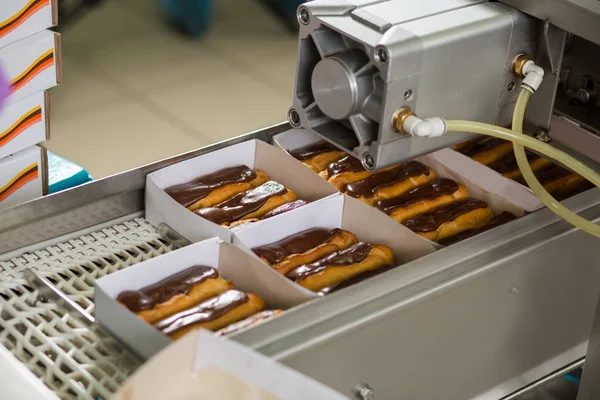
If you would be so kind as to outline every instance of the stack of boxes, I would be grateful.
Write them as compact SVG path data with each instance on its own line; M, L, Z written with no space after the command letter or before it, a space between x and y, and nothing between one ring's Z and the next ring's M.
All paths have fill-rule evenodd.
M46 150L38 145L49 138L49 94L47 90L59 84L61 80L61 60L60 35L50 30L57 22L57 0L2 0L0 4L0 73L4 74L9 83L8 94L0 110L0 210L40 197L48 191Z

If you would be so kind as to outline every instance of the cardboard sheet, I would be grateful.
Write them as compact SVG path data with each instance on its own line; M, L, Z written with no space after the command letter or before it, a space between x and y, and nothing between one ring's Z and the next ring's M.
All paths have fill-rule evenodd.
M136 290L158 282L195 265L203 265L217 268L224 278L232 281L237 290L257 294L265 300L266 309L287 309L310 299L309 296L289 290L284 286L278 285L279 281L274 276L264 276L260 272L264 266L262 262L238 248L217 238L212 238L160 256L106 276L96 281L96 302L95 315L99 323L129 348L144 359L150 357L171 342L169 338L115 301L118 295L125 290Z
M146 183L146 218L155 226L164 223L191 241L195 242L217 236L226 241L231 241L232 235L232 230L217 225L191 212L171 198L164 190L172 186L188 182L196 178L224 168L240 165L245 165L253 169L260 169L266 172L272 180L279 182L295 192L299 199L313 201L324 198L337 192L334 188L295 159L291 158L284 152L277 148L259 140L250 140L173 165L148 175Z
M243 249L258 260L260 260L250 249L274 243L297 233L314 228L325 228L329 229L340 228L347 230L355 234L361 241L389 246L394 252L396 265L401 265L431 253L435 251L434 247L427 241L379 211L355 199L340 194L305 206L290 213L271 218L259 225L249 226L235 232L233 243ZM264 280L278 280L277 286L284 288L291 293L303 294L310 298L318 297L315 293L296 284L261 261L261 268L255 271Z

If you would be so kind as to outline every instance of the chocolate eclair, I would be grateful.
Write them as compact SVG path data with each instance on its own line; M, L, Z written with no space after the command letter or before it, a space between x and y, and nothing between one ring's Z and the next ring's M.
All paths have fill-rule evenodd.
M184 335L191 330L202 328L213 331L221 329L231 324L244 319L260 311L264 308L264 301L258 296L236 290L230 290L194 306L158 321L153 325L174 340Z
M282 185L274 181L270 181L260 186L246 192L239 193L227 200L212 207L205 208L195 211L196 214L212 222L226 226L235 221L243 219L247 219L260 218L270 211L286 203L296 200L297 198L296 194Z
M353 233L340 229L313 228L309 230L303 231L285 238L275 243L251 249L255 254L277 271L285 275L293 269L301 265L311 263L335 252L340 250L347 249L359 241Z
M517 217L509 212L503 212L498 215L494 217L486 224L479 228L466 230L452 236L439 240L438 243L443 246L448 246L452 244L456 243L481 233L492 229L496 227L515 220Z
M554 166L536 174L536 177L548 192L555 197L559 197L558 200L564 199L573 193L576 193L578 189L586 183L586 179L579 175L558 165L554 165Z
M270 211L262 217L263 220L294 210L303 206L310 202L303 200L299 200L293 201L289 203L284 204Z
M287 277L303 287L316 292L363 272L377 269L394 262L394 256L392 250L386 246L360 242L344 250L335 252L326 257L315 262L297 267L286 274Z
M473 199L461 200L409 219L403 222L404 225L418 234L432 241L437 242L442 239L449 237L466 230L479 228L491 220L494 216L492 211L484 201Z
M350 196L358 199L370 205L375 205L378 201L400 196L411 189L435 179L435 173L432 169L417 161L413 161L400 165L376 173L362 180L350 183L346 187L346 193Z
M223 292L233 288L233 284L229 281L222 278L217 269L206 266L193 266L156 283L137 290L124 291L118 295L117 301L146 321L152 323L160 319L176 313Z
M330 163L345 157L346 153L338 149L335 146L323 141L295 150L289 152L295 158L302 162L316 172L319 173L327 168Z
M447 178L441 178L429 182L425 184L412 189L400 196L384 200L377 201L377 208L387 214L395 220L401 223L406 220L434 209L468 197L468 191L465 186Z
M327 180L332 177L341 174L346 173L350 173L367 172L364 168L360 160L352 156L347 155L340 160L330 163L327 168L320 172L320 176Z
M504 140L492 137L486 137L481 139L467 142L463 147L456 147L457 151L487 166L505 157L513 151L512 143Z
M267 174L260 170L255 171L244 165L222 169L210 174L199 177L190 182L170 187L165 190L173 199L185 207L193 211L200 208L209 207L222 202L230 198L236 194L246 191L263 184L269 180Z
M263 322L283 313L283 310L266 310L257 313L243 320L230 325L214 333L219 336L228 336L257 325Z
M512 153L489 165L489 167L509 179L518 180L522 178L522 174L520 170L514 153ZM541 157L530 151L526 150L527 159L531 168L534 173L540 172L548 168L552 167L553 163L548 159Z
M318 293L319 295L324 296L336 292L340 290L361 282L382 274L396 267L397 266L391 265L386 265L374 270L369 270L359 274L353 276L349 278L322 289Z

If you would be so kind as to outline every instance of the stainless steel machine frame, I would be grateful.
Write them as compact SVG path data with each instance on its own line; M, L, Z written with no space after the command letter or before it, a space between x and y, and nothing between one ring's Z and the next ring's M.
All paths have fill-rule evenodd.
M325 383L346 394L376 399L481 399L500 398L584 357L600 285L598 240L575 229L546 210L542 210L406 265L391 272L330 296L302 305L276 319L237 335L234 339ZM145 175L160 168L210 151L253 138L269 141L273 135L289 128L286 123L161 161L0 212L0 260L36 248L38 242L58 241L59 237L144 210ZM594 189L567 200L566 204L585 218L600 221L600 189Z

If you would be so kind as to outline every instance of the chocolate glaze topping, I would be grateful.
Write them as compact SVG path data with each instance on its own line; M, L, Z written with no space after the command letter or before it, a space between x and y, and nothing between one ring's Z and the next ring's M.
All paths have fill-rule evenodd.
M284 204L272 210L263 216L262 219L265 219L276 216L281 214L301 207L307 204L308 204L308 202L304 200L297 200L292 202Z
M503 212L493 218L490 222L480 228L476 229L470 229L449 237L440 240L438 243L443 246L447 246L461 241L504 224L516 219L517 217L512 214L508 212Z
M228 336L232 334L240 331L272 317L276 315L282 313L280 312L271 310L267 310L255 314L243 320L236 323L230 325L222 329L215 333L218 336Z
M346 172L361 172L366 171L363 166L361 162L356 158L352 156L347 156L338 161L330 163L327 170L328 172L328 176L331 177L338 174Z
M320 142L289 152L293 157L299 160L303 161L320 154L338 150L336 147L326 142Z
M215 320L221 317L237 307L249 301L249 298L246 293L235 290L230 290L197 305L189 309L185 310L163 319L157 322L154 326L165 334L170 335L193 324L203 323Z
M195 213L214 223L221 224L225 222L232 222L240 219L246 215L256 211L266 203L268 199L274 196L286 194L287 190L283 185L273 181L270 181L262 185L249 191L240 193L234 196L230 199L215 206L202 209L195 211Z
M560 166L557 165L536 174L536 176L541 184L544 185L574 173Z
M199 177L190 182L170 187L165 190L174 200L186 207L205 197L214 190L228 184L237 183L248 182L256 178L256 173L251 169L244 165L228 168L217 171L211 174Z
M483 201L476 199L465 199L437 209L407 220L403 224L410 229L416 232L429 232L437 230L438 227L444 223L455 219L459 216L480 208L486 208L488 204Z
M253 248L252 251L258 256L266 259L269 263L274 264L281 262L286 257L292 254L301 254L332 239L341 230L336 228L332 230L321 228L315 228L295 234L275 243L264 246Z
M377 269L366 271L357 275L351 277L328 287L322 289L317 293L320 295L327 295L368 279L372 277L377 276L396 267L393 265L385 265Z
M313 263L300 266L289 272L286 276L290 279L297 282L320 273L330 266L334 266L338 267L342 266L346 266L359 263L367 257L371 250L372 246L368 243L360 242L347 249L335 252L324 258Z
M133 312L138 312L154 308L156 305L164 302L176 295L189 293L192 288L208 279L212 279L220 277L218 271L214 268L206 266L193 266L152 285L133 291L125 291L119 294L116 300Z
M377 188L388 186L404 181L412 177L422 175L429 175L429 168L420 162L412 161L406 164L401 165L389 170L376 173L363 180L356 182L347 185L347 194L356 198L363 196L370 197L374 195Z
M458 190L459 186L456 182L450 179L441 178L417 187L413 189L401 196L394 198L378 201L377 208L387 214L391 213L398 208L407 207L419 201L426 200L432 200L440 196L445 195L452 194Z
M500 173L507 173L518 169L518 165L514 154L509 154L509 155L489 165L490 168ZM526 149L526 153L528 161L531 162L535 160L540 157L538 155Z
M459 150L459 152L469 157L471 157L477 154L491 149L505 143L505 141L501 139L497 138L490 137L482 140L471 143Z

